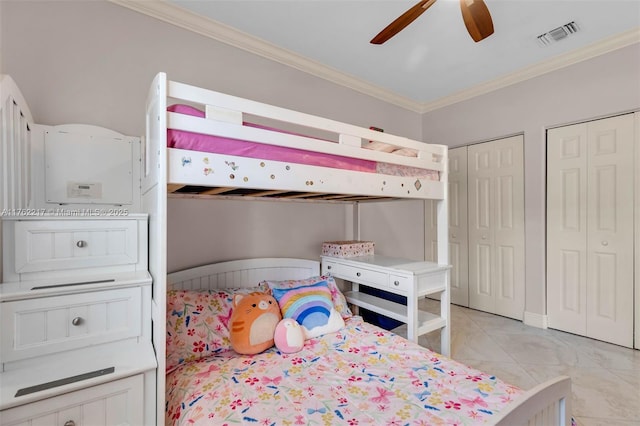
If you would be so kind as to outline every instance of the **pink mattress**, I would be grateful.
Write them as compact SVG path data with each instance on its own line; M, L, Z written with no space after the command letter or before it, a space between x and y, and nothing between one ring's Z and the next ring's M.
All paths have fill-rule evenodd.
M179 130L167 129L167 147L196 151L233 155L237 156L318 166L373 173L379 173L398 176L411 176L435 180L439 180L439 173L436 171L354 158L321 153L299 149L270 145L243 140L202 134ZM167 107L168 111L205 118L205 113L199 109L186 105L178 104ZM251 123L243 122L245 126L281 132L281 130ZM291 132L284 133L295 134Z

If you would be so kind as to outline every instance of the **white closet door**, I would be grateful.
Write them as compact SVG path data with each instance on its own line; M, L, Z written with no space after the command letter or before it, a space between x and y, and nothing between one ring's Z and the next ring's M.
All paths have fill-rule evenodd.
M522 320L524 311L524 229L523 136L515 136L499 140L471 146L468 150L469 256L469 307L509 317Z
M633 145L634 129L633 115L627 115L551 130L548 134L548 197L547 278L549 323L551 327L626 346L633 347L634 221L633 217L634 181L634 149Z
M451 303L468 307L468 246L467 235L468 231L467 218L467 146L448 150L449 164L449 200L449 260L452 266L450 279L451 287ZM425 203L426 224L425 247L425 260L437 262L437 224L436 203L428 199Z
M549 326L558 329L581 335L586 335L586 298L585 283L587 267L586 259L587 195L587 132L586 123L548 130L547 159L547 305Z
M437 202L430 200L424 200L425 218L425 261L437 262Z
M633 202L633 169L634 153L633 144L634 124L632 114L588 123L588 150L589 154L587 232L587 333L591 337L629 347L633 347L633 281L634 277L633 264L634 237Z
M463 306L469 306L468 265L468 214L467 191L467 146L449 150L449 258L452 265L451 276L451 297L452 303Z

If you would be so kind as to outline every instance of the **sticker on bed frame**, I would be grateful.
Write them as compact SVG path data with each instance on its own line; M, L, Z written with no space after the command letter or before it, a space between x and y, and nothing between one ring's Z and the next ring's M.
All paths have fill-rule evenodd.
M181 162L183 167L187 166L188 165L190 166L192 164L192 160L191 157L182 157Z
M214 173L214 170L212 168L206 167L205 167L203 171L205 176L209 175L210 174Z
M225 161L225 164L230 167L231 167L232 170L235 171L239 169L239 166L236 165L235 162L233 162Z
M414 184L414 185L416 189L416 190L420 190L422 185L419 179L417 179Z

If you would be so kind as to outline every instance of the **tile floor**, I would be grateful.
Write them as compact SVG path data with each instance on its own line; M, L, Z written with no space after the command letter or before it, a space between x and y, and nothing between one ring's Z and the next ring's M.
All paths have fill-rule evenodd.
M573 414L579 426L623 426L640 425L640 351L626 348L555 330L526 326L522 322L483 312L452 305L451 310L451 358L494 375L526 390L557 375L567 375L572 378ZM419 343L436 351L440 350L439 335L437 331L420 337ZM438 310L439 302L428 299L421 301L421 308L431 311ZM401 334L407 333L404 325L394 330Z

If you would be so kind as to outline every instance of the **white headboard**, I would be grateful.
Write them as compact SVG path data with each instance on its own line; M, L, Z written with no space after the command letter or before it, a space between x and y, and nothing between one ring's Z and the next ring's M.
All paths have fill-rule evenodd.
M289 258L256 258L221 262L188 269L168 274L167 279L168 290L177 289L185 290L190 289L212 289L256 287L261 280L281 280L309 278L320 274L320 268L319 261Z

